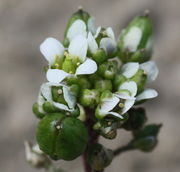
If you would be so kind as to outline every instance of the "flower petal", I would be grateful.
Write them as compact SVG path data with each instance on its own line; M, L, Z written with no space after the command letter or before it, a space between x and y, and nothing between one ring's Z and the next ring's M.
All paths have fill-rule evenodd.
M44 113L43 107L42 107L45 101L44 97L40 94L42 93L39 93L37 101L38 105L38 109L40 113Z
M108 27L106 30L107 36L112 39L115 40L114 32L113 31L111 27Z
M126 113L134 104L135 102L135 100L131 100L129 99L124 102L124 106L122 110L122 114Z
M46 74L47 80L50 82L54 83L58 83L65 79L67 77L71 75L67 73L62 70L56 69L48 69L47 73Z
M54 102L53 101L53 105L58 108L62 110L68 111L71 112L75 109L72 109L68 108L68 106L60 103Z
M126 36L125 34L124 41L124 48L129 50L131 52L135 52L137 49L142 37L142 30L138 27L135 26L131 28L127 34Z
M117 49L116 44L116 43L113 39L109 38L102 38L100 42L100 48L103 48L109 56L109 54L111 54L115 53L116 49Z
M96 62L91 59L87 58L85 62L79 66L76 70L76 75L91 74L96 72L97 70L97 66Z
M88 47L87 39L82 35L79 35L75 37L70 43L68 50L71 55L78 56L83 63L85 61Z
M120 100L120 99L115 96L112 97L107 99L102 103L100 110L102 113L106 113L111 111L118 103Z
M63 94L64 98L67 103L69 107L70 109L71 107L71 109L75 107L76 100L75 96L71 95L73 94L71 93L69 88L67 87L63 87Z
M94 54L97 50L98 49L98 45L96 41L91 32L90 33L89 31L87 40L88 42L88 46L92 54L93 53Z
M148 99L154 98L158 96L158 94L156 90L152 89L147 89L145 90L136 97L136 101L138 101Z
M94 23L95 19L92 17L91 16L88 20L87 24L88 30L94 34L95 34L96 30L95 21Z
M97 38L101 30L101 26L100 25L97 29L95 34L94 37Z
M126 78L130 78L134 76L137 72L139 68L139 63L131 62L127 63L122 66L122 73Z
M123 119L123 116L116 112L108 112L108 114L110 114L121 119Z
M135 100L136 98L128 95L128 93L123 91L124 92L119 92L115 93L115 97L116 96L121 99L125 99L126 101L126 99Z
M68 38L70 42L78 35L82 35L86 36L87 32L86 34L86 26L85 22L79 19L77 20L72 24L68 30L67 34L67 38Z
M121 86L120 84L119 90L126 90L130 91L132 97L134 97L137 93L137 84L133 81L126 81L128 82L124 82Z
M62 56L64 52L64 46L60 43L62 42L60 42L54 38L50 38L52 37L48 38L40 45L40 50L41 52L49 63L51 64L49 65L53 64L56 56Z
M150 61L148 62L143 63L140 65L140 69L143 69L147 75L147 78L148 82L152 82L153 81L157 78L159 71L157 66L155 62L154 61Z
M42 84L40 90L41 88L41 93L46 100L50 102L52 101L52 98L51 87L48 83L44 83Z

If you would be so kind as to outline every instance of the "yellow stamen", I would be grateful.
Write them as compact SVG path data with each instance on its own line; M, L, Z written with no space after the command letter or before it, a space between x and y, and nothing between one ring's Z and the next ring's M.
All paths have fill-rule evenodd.
M60 89L56 92L58 92L58 94L62 94L62 89Z
M123 103L119 103L119 107L122 108L124 107L124 104Z

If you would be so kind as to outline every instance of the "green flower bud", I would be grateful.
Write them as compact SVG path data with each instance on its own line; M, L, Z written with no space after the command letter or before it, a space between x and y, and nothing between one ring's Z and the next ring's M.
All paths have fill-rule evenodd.
M107 90L103 92L100 97L100 101L103 101L104 99L112 97L112 92L108 90Z
M141 129L147 120L146 113L145 114L145 109L143 108L132 108L128 111L128 116L130 117L126 120L122 126L122 128L126 129L127 130L137 130Z
M86 107L87 106L93 107L93 106L97 105L98 101L99 103L99 98L100 94L99 96L99 91L95 90L83 89L80 97L80 104Z
M43 105L43 110L48 113L52 113L60 111L59 110L59 109L52 105L53 104L47 101L45 101Z
M113 151L109 149L107 149L100 144L96 143L98 144L95 144L91 145L89 149L88 150L88 162L92 168L93 169L97 171L101 171L102 170L108 166L109 166L112 161L113 157Z
M36 117L40 119L44 117L45 115L46 114L39 111L39 107L38 103L34 103L32 109L32 110Z
M120 74L116 75L113 81L113 85L114 84L116 90L118 90L119 86L125 82L127 80L126 77Z
M131 78L129 79L132 81L136 82L138 90L137 93L138 94L143 91L147 80L147 76L144 72L144 70L140 70L142 69L138 70L138 72Z
M83 76L78 79L78 84L81 89L86 89L87 87L87 89L91 88L91 83L89 82L87 77L83 77Z
M100 64L106 61L108 57L107 56L106 51L105 53L104 49L98 49L95 54L92 55L92 59L98 63L96 64Z
M95 89L101 92L106 91L104 90L108 90L112 91L112 84L110 80L100 80L96 82L95 85Z
M114 79L115 76L117 72L118 67L116 62L114 61L108 61L110 62L106 62L100 65L98 70L98 74L106 79L110 79L110 80Z
M79 9L78 11L73 14L69 20L65 30L64 36L64 40L63 43L66 48L69 44L69 41L67 37L67 34L69 29L75 21L79 19L85 22L86 26L88 23L88 19L89 21L90 16L87 12L82 9Z
M56 160L60 159L67 160L72 160L76 158L82 154L85 150L87 145L88 139L88 135L87 130L83 123L79 120L75 118L72 117L68 117L60 113L56 113L52 114L49 114L40 121L38 125L36 135L37 141L41 150L51 157L52 159Z
M152 50L152 23L148 16L138 16L134 18L129 24L122 32L119 38L118 44L119 52L120 53L118 53L123 62L139 62L141 63L147 61L151 58Z

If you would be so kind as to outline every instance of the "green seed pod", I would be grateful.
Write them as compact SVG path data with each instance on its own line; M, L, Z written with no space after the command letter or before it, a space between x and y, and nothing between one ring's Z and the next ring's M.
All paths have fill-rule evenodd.
M131 108L128 112L128 119L123 123L122 128L123 128L129 131L130 129L130 131L133 130L137 130L141 129L147 120L146 113L144 108Z
M82 154L85 150L87 145L88 139L88 135L87 130L83 123L79 120L75 118L71 117L68 117L60 113L56 113L52 114L49 114L40 121L38 125L36 135L37 141L41 150L51 157L52 159L56 160L60 159L67 160L72 160L76 158Z
M144 70L140 70L142 69L138 70L138 72L131 78L129 79L132 81L136 82L138 90L137 89L137 94L141 93L144 89L147 79L147 76L144 72Z
M151 151L156 147L157 143L158 142L156 137L152 136L148 136L148 137L141 138L139 139L134 141L133 143L133 147L140 150L144 152L149 152Z
M75 73L76 69L77 66L72 62L72 59L66 58L63 63L62 66L62 70L63 70L68 73L72 73L71 74Z
M110 80L100 80L96 82L95 85L95 89L101 92L106 91L104 90L108 90L112 91L112 84Z
M117 72L118 68L117 63L114 61L109 61L107 62L106 62L100 65L98 70L98 74L106 79L110 80L114 79L115 76Z
M119 52L119 56L122 60L124 62L139 62L141 63L147 61L151 58L152 50L152 23L149 17L147 15L145 16L138 16L133 19L129 24L122 32L119 38L118 44Z
M39 107L38 103L34 103L32 109L32 110L36 117L40 119L44 117L45 115L46 114L39 111Z
M91 145L89 149L88 150L88 155L87 153L88 157L87 158L88 162L93 169L97 171L101 171L102 170L108 166L109 166L112 161L113 157L113 151L109 149L107 149L100 144L96 143L96 144Z
M92 107L96 105L97 105L97 104L99 101L99 95L100 97L99 91L95 90L85 89L83 89L80 97L80 104L86 107L88 106Z

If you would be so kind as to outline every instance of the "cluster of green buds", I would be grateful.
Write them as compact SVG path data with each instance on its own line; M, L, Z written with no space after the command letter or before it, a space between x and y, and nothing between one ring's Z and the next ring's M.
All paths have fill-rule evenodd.
M133 147L147 152L157 144L157 137L158 129L153 133L145 131L153 126L144 126L147 118L143 109L134 107L143 103L147 100L155 97L159 94L153 89L147 88L147 84L155 80L158 74L158 69L154 61L150 61L152 50L152 24L150 18L146 15L135 17L122 32L117 41L111 27L105 28L100 26L96 27L94 23L94 19L86 12L80 9L70 18L65 31L63 43L52 37L45 39L40 46L40 51L48 62L48 64L45 68L47 82L43 83L40 89L37 102L33 106L33 111L36 117L40 119L36 133L37 142L42 152L54 160L72 160L85 153L87 154L89 165L96 170L101 170L108 166L112 160L113 155L112 151L97 143L97 137L101 136L108 139L114 139L117 134L117 130L124 129L132 131L134 138L131 143ZM92 133L97 136L92 142Z

